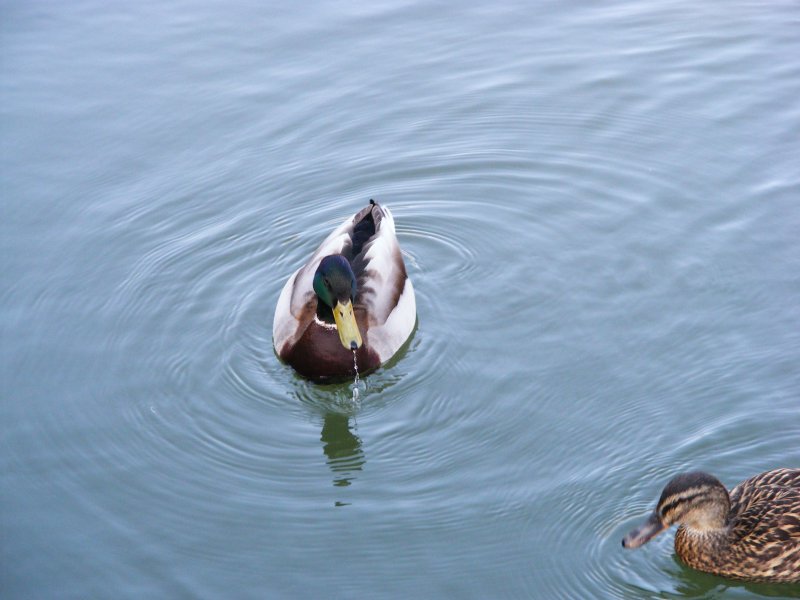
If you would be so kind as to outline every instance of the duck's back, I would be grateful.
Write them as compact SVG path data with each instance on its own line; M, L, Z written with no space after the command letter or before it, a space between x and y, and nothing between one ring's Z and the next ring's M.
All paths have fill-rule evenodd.
M730 542L733 562L739 564L743 575L770 580L800 581L800 469L777 469L756 476L743 482L731 491Z

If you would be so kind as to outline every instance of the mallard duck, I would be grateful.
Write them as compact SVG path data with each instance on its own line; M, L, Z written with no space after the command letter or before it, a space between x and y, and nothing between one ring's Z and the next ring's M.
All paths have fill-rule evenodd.
M346 379L356 374L356 365L360 374L373 370L390 359L410 337L416 322L416 306L413 286L408 277L395 232L394 220L389 209L370 200L369 205L347 220L325 239L306 264L289 277L278 299L273 325L273 343L278 356L306 378L321 382Z
M741 483L729 493L718 479L704 472L692 472L677 475L666 484L655 510L646 522L629 533L621 542L625 548L637 548L675 523L681 524L675 536L675 551L682 561L694 569L726 577L751 581L776 582L800 582L800 469L777 469L760 474Z

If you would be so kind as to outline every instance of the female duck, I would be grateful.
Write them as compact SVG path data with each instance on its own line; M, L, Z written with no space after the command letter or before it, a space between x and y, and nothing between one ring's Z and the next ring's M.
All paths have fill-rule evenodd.
M322 382L352 377L355 373L355 360L361 373L373 370L391 358L410 337L416 322L416 307L413 287L408 277L396 237L393 217L388 209L370 200L370 204L346 221L326 238L307 263L288 279L279 298L273 324L273 343L278 356L305 377Z
M777 469L760 474L739 484L729 494L721 482L709 474L694 472L677 475L665 487L655 510L645 523L625 536L622 543L625 548L637 548L674 523L681 524L675 536L675 551L684 563L697 570L737 579L768 582L800 582L800 469Z

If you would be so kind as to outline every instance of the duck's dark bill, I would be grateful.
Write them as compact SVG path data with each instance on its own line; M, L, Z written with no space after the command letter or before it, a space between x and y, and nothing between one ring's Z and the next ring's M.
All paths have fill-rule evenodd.
M633 530L624 537L622 541L623 548L637 548L644 544L665 529L664 525L656 512L653 512L645 523Z
M341 342L344 347L349 350L359 348L362 344L362 340L354 314L352 303L348 301L344 303L337 302L333 310L334 317Z

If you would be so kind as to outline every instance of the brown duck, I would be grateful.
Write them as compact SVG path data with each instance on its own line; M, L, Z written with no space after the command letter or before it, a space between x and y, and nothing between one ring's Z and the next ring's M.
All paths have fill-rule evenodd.
M693 472L676 475L665 487L655 510L644 524L629 533L621 542L625 548L637 548L675 523L680 525L675 537L675 551L681 560L694 569L726 577L742 580L783 583L800 582L800 469L783 468L766 472L742 482L729 493L720 481L707 473Z

